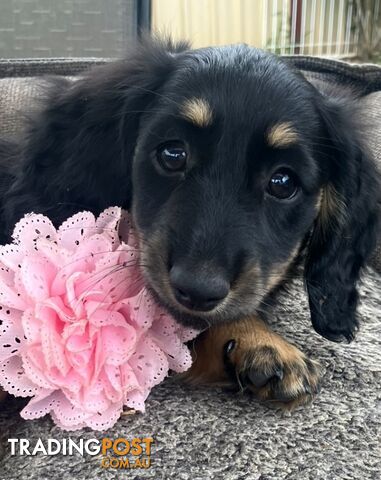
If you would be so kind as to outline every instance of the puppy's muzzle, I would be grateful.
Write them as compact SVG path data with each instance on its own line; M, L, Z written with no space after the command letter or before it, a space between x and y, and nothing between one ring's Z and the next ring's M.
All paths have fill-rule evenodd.
M175 297L178 303L190 310L201 311L211 311L225 299L229 292L230 288L230 284L222 273L212 269L200 268L198 269L189 267L184 263L180 264L175 264L171 269L169 273L171 286Z

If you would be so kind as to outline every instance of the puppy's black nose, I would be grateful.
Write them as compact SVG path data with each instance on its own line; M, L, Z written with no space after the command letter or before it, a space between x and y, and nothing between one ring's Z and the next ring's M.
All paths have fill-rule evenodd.
M175 297L178 302L189 309L201 311L209 311L216 307L228 294L230 286L229 282L220 274L216 273L206 273L201 270L197 272L188 270L187 268L179 265L176 265L171 268L169 276Z

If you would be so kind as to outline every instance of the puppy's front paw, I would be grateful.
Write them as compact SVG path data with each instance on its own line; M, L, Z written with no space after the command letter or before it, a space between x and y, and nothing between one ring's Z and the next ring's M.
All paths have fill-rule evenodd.
M319 364L311 360L297 348L284 341L279 335L274 334L269 337L263 337L263 342L249 343L246 338L231 339L224 345L224 357L225 367L230 377L238 383L241 387L250 389L258 399L276 403L287 409L309 402L318 391L321 372Z
M242 389L250 389L258 399L268 402L274 402L288 409L309 402L318 391L321 372L319 364L311 360L303 353L272 330L259 318L254 316L232 323L213 327L201 334L194 342L193 347L194 361L192 367L183 377L187 382L195 384L210 384L231 387L232 383Z

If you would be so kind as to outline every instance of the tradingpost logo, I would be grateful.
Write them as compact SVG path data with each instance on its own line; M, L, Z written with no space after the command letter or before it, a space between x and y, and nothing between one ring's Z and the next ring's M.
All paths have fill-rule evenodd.
M148 469L151 465L151 458L152 446L154 442L153 438L149 437L140 438L134 437L129 439L121 437L114 439L107 437L100 439L93 438L85 440L83 439L58 439L50 438L45 440L38 438L35 442L24 438L12 438L8 439L12 456L33 456L38 455L53 456L57 455L70 456L78 455L85 456L87 455L100 457L100 467L107 469Z

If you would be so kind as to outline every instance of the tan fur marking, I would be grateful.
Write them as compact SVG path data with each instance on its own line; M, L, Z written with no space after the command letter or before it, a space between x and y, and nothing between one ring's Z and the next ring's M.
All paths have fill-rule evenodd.
M195 339L193 352L194 360L191 368L181 377L191 384L217 384L230 383L227 378L222 360L222 354L225 343L231 339L235 339L243 346L255 346L269 339L270 332L262 321L256 316L236 322L212 327Z
M336 222L340 223L345 217L346 206L344 201L340 195L332 185L328 183L321 191L317 207L319 208L318 220L318 226L323 234L326 231L328 227Z
M320 211L323 219L327 221L334 216L338 218L342 216L345 212L346 206L340 195L330 183L323 190L322 195Z
M288 343L277 334L269 329L269 328L262 320L255 316L235 322L212 327L198 337L195 342L194 357L194 362L190 370L187 371L185 375L191 383L213 383L226 379L224 368L221 360L221 356L225 343L231 339L236 339L237 345L231 358L237 365L238 369L241 371L244 363L243 356L247 350L270 345L276 349L285 361L290 361L297 350L294 346Z
M317 212L320 212L323 200L324 189L321 189L315 205L315 208Z
M292 123L287 122L283 122L275 125L271 127L267 133L267 141L269 146L276 148L285 148L290 146L296 143L298 139L298 135L291 124Z
M311 399L310 394L306 393L305 386L308 382L312 390L316 390L319 379L319 368L317 364L308 360L304 354L273 331L258 317L254 316L234 323L215 326L204 332L194 341L193 350L193 356L194 360L191 368L179 377L191 384L222 386L231 384L224 367L223 352L224 346L229 340L234 339L236 343L234 348L229 357L237 373L237 380L239 384L239 374L252 369L258 369L262 372L273 372L274 362L283 366L284 376L281 382L282 392L294 399L281 406L288 409L307 402ZM282 403L274 395L271 382L260 388L250 388L260 400ZM312 372L307 366L307 361L316 368ZM280 393L275 389L275 395Z
M209 126L212 122L213 117L211 108L209 104L205 100L198 98L194 98L186 101L182 107L182 115L196 125L200 127L205 127Z
M275 286L279 285L283 279L286 271L293 258L291 255L289 262L283 263L282 264L275 267L269 272L268 279L266 287L267 287L268 291L272 290Z
M287 271L287 270L295 259L299 251L301 241L296 246L292 251L287 261L277 265L272 268L269 273L266 287L269 291L271 290L282 282Z

